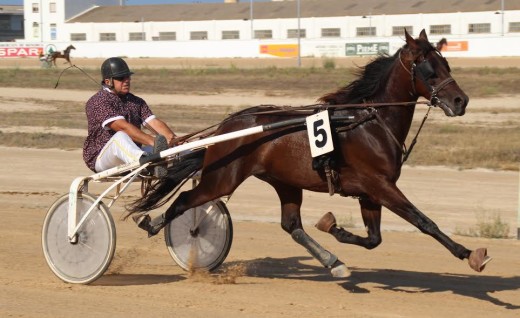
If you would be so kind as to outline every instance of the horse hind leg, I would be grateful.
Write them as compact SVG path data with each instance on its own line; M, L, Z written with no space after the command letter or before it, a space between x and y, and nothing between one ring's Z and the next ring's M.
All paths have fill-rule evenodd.
M337 256L325 249L304 231L302 225L301 220L300 209L302 201L302 190L288 186L278 182L269 182L275 189L281 201L282 213L282 220L281 224L283 229L290 234L294 241L295 241L302 246L317 260L325 267L331 269L331 274L335 277L346 277L350 276L350 272L345 264L339 260Z
M331 234L341 243L353 244L361 246L367 249L372 249L380 245L382 241L380 229L381 213L381 206L373 202L367 198L361 198L359 201L363 220L367 231L367 237L361 237L350 232L341 227L338 227L334 215L330 212L327 213L317 222L316 227L320 230Z
M245 179L238 176L232 177L230 172L225 168L219 171L209 174L203 175L200 181L195 188L182 192L179 195L165 212L157 216L153 219L147 219L145 223L139 224L138 226L148 232L149 237L156 235L170 222L177 217L181 215L186 211L192 208L197 207L205 203L231 194Z
M311 237L301 228L299 228L292 231L291 236L296 242L306 248L309 253L316 259L325 267L331 269L331 273L333 277L340 277L345 278L350 276L350 272L346 265L337 258L338 257L325 249Z

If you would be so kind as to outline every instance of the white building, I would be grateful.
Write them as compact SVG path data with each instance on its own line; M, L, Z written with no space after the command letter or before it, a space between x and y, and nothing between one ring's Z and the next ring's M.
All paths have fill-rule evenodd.
M59 49L73 43L76 49L74 56L101 57L116 55L138 57L239 57L294 56L296 51L303 56L341 56L357 54L373 54L383 50L391 52L401 46L404 28L416 36L422 28L426 30L431 40L437 40L445 36L452 45L452 54L460 56L520 56L520 0L445 0L429 1L407 0L309 0L258 2L245 1L239 2L230 1L226 3L124 6L120 0L25 0L25 41L47 45L52 44Z

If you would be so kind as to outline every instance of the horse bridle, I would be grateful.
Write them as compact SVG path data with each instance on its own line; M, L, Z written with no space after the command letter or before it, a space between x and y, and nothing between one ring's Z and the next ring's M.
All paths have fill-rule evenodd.
M416 73L418 78L420 79L427 88L430 94L430 104L433 106L437 106L442 102L437 96L440 91L450 83L454 82L454 79L450 76L442 81L436 86L433 86L428 83L428 81L435 73L429 61L425 59L417 64L414 60L412 63L410 69L411 70L407 69L402 60L401 55L401 51L399 51L399 55L398 57L401 65L406 72L410 74L411 78L412 90L411 94L417 95L415 83ZM441 54L438 52L439 56Z

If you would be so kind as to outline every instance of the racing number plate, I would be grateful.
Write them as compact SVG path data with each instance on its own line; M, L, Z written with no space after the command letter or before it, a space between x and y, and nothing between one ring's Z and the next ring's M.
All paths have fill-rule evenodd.
M323 111L318 113L307 117L306 122L308 135L311 152L312 157L316 157L332 151L334 150L330 125L328 110Z

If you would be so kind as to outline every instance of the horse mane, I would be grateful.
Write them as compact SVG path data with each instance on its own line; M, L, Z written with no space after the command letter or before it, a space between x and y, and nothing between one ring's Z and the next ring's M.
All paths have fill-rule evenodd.
M386 81L390 74L391 66L398 57L400 50L392 56L385 53L383 53L366 65L357 69L354 74L359 78L334 92L324 95L317 100L320 102L331 104L337 104L360 103L367 99L371 99L386 85Z

